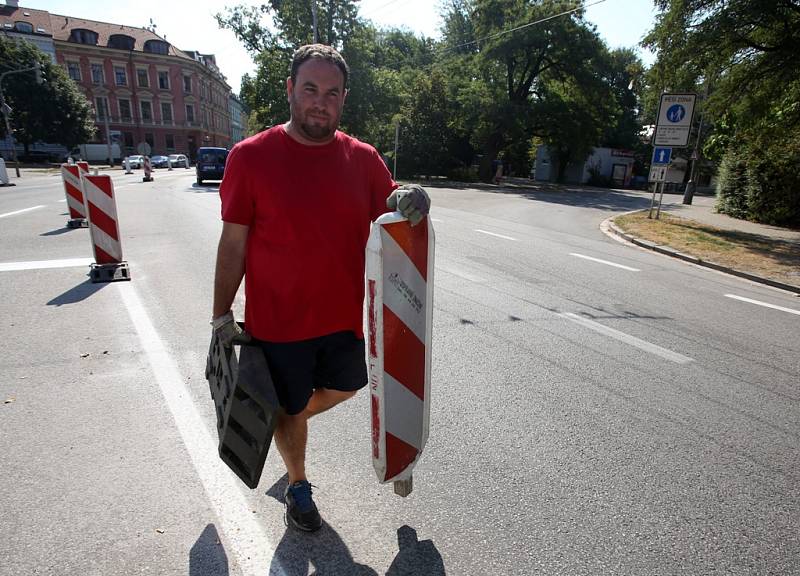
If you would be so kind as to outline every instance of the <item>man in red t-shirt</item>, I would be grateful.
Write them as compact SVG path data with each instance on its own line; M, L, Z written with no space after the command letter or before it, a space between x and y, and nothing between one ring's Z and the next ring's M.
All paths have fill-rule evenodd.
M341 55L331 47L317 44L300 47L295 53L286 87L291 116L289 123L271 128L237 144L229 155L221 188L223 228L217 254L212 322L215 334L228 346L239 331L230 308L245 272L245 325L248 333L264 352L282 409L273 437L287 469L289 483L285 495L288 520L297 528L311 532L321 527L321 519L314 502L304 466L308 419L353 396L367 381L364 347L363 320L365 249L371 221L389 209L397 209L415 225L428 213L430 201L424 190L415 184L398 188L376 149L337 130L347 92L348 67Z

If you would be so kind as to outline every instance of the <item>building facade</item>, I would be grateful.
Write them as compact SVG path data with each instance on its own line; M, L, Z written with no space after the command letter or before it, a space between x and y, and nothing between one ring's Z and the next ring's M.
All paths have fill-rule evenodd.
M134 154L149 148L151 154L184 153L195 159L197 147L206 146L231 147L231 124L229 102L230 87L218 69L213 55L181 51L151 30L54 14L45 11L6 6L0 14L0 25L29 22L36 35L50 34L55 50L56 61L80 87L95 109L97 117L97 143L113 142L119 143L122 155Z
M232 145L238 143L247 137L247 113L241 99L234 94L230 94L229 99L229 103L231 122L231 137Z

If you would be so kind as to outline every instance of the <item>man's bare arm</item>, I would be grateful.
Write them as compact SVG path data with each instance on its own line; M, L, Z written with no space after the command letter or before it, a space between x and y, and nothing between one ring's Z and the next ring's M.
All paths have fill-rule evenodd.
M249 227L224 221L218 247L214 285L213 313L212 318L217 318L227 313L231 308L236 294L245 272L245 260Z

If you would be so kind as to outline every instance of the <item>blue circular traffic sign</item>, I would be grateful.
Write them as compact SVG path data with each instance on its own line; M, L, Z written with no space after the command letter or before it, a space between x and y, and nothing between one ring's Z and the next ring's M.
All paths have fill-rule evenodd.
M667 120L674 123L680 122L684 118L686 114L686 110L683 105L679 104L674 104L667 109L666 116Z

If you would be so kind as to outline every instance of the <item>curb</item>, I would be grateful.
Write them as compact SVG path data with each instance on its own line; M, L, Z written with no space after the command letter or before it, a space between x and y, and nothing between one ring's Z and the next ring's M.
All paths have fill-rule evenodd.
M795 295L800 296L800 287L780 282L705 260L680 252L668 246L658 244L632 236L618 227L613 221L613 219L624 214L620 214L607 218L601 225L602 230L607 229L615 235L637 246L648 249L701 266L709 268L759 283L795 293ZM636 213L641 210L636 210L625 214Z

